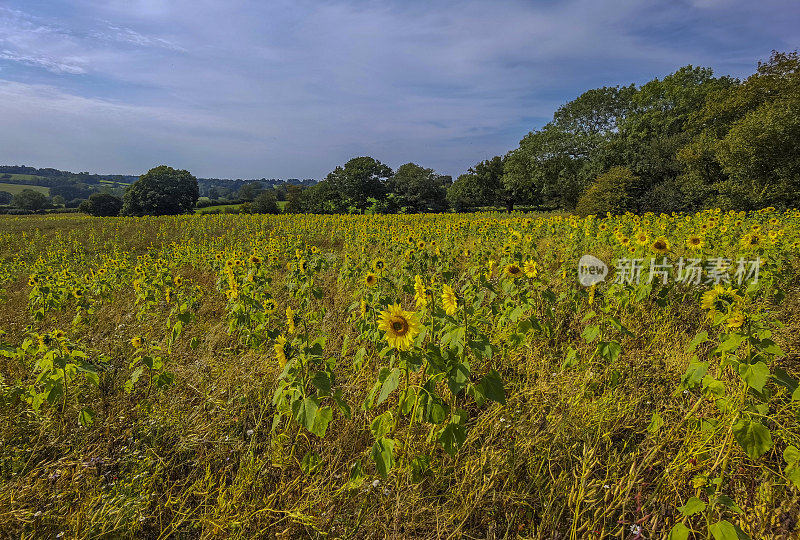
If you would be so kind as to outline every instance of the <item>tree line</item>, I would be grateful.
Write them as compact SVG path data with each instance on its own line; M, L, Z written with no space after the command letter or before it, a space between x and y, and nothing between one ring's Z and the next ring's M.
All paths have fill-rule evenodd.
M771 206L778 208L796 207L800 193L800 57L797 52L774 52L766 62L759 62L755 73L743 80L727 76L716 77L710 68L686 66L664 77L642 84L591 89L557 109L549 123L527 134L516 149L476 164L455 180L416 163L403 164L396 171L370 156L355 157L332 171L320 182L311 186L287 186L281 196L286 202L284 212L338 213L370 213L467 211L486 208L513 208L561 209L582 214L694 211L707 207L747 210ZM124 201L115 202L121 213L131 215L191 212L198 200L197 180L189 173L162 166L148 172L126 190ZM275 190L264 190L254 195L248 211L277 212Z

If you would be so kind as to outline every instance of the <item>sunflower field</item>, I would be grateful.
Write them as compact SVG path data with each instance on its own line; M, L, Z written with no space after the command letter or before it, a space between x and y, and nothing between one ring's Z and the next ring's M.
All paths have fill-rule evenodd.
M69 216L0 217L0 536L20 538L617 538L726 539L800 538L800 212L765 209L758 212L589 217L512 213L358 216L286 215L197 215L149 218L96 218ZM578 279L582 256L591 255L608 266L604 279L585 286Z

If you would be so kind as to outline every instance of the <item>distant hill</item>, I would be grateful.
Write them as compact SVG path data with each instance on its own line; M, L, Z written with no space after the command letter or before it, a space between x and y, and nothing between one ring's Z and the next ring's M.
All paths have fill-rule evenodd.
M22 165L0 165L0 185L6 185L4 190L1 186L0 190L15 193L21 190L12 186L39 186L40 190L52 196L61 196L67 201L76 201L86 199L94 192L106 192L121 196L127 186L136 181L139 177L135 175L105 174L95 174L87 172L73 172L50 168L39 168ZM308 187L317 183L315 179L279 179L273 178L243 179L198 178L201 197L211 195L215 198L228 196L233 198L240 188L248 184L258 183L264 189L285 187L289 185Z

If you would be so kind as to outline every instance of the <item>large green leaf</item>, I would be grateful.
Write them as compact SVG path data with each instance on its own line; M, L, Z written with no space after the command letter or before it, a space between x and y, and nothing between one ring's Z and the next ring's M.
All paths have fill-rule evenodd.
M739 373L743 380L752 388L758 392L761 392L770 376L770 371L764 362L760 361L754 364L740 364L739 369Z
M332 418L332 410L330 406L325 406L317 410L312 426L309 430L320 438L324 437L328 426Z
M466 430L464 426L456 423L449 423L442 431L439 436L439 440L445 450L453 457L466 440Z
M732 428L734 436L745 451L752 459L756 459L771 449L773 444L769 430L762 424L755 420L747 419L743 417L738 420Z
M401 371L399 368L395 368L386 378L382 385L380 393L375 404L378 405L385 401L388 397L399 385Z
M688 517L703 511L706 509L706 503L696 497L691 497L684 506L678 507L678 509L683 515Z
M672 528L668 536L668 540L687 540L691 531L681 521Z
M494 370L489 371L476 386L480 393L487 399L489 399L505 405L505 393L502 381L498 372Z
M386 478L393 465L393 459L394 439L382 438L375 442L371 450L371 456L376 464L377 471L382 477Z

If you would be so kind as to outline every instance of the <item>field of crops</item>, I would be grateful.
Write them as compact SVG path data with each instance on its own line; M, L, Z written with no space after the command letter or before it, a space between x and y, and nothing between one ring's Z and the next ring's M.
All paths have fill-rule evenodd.
M453 214L412 216L212 215L148 218L0 217L0 533L3 537L458 538L797 538L800 527L800 300L799 296L800 212L762 212L589 218L526 214ZM606 281L590 287L578 283L578 260L589 253L610 266Z

